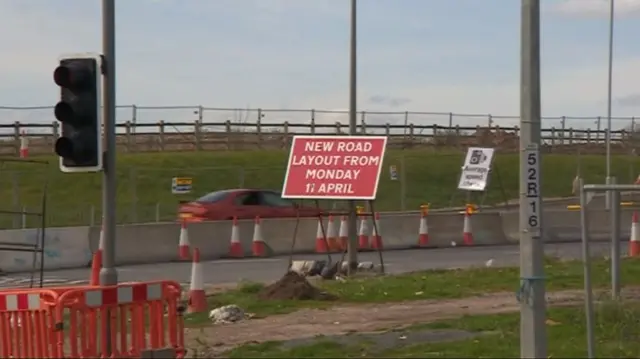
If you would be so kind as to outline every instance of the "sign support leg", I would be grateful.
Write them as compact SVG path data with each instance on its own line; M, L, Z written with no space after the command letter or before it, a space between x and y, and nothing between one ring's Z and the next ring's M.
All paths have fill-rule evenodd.
M373 201L369 201L369 207L371 211L372 220L374 232L378 235L381 235L379 231L378 224L376 220L376 214ZM382 250L379 246L377 250L379 258L379 262L381 267L381 274L385 274L385 269L383 257Z
M350 15L350 49L349 53L350 57L349 62L349 133L352 137L357 135L357 51L357 0L351 0ZM349 213L348 230L349 241L348 242L348 274L351 275L357 267L358 261L357 223L356 204L355 200L349 200L349 204L348 209Z

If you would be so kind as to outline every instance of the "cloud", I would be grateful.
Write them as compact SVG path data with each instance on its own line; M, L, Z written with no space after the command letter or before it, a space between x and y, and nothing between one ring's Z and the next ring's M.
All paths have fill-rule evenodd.
M635 93L637 94L632 94L625 96L619 97L615 100L621 105L619 106L630 107L636 107L640 108L640 94Z
M614 1L615 16L635 16L640 15L640 0L563 0L551 7L551 11L557 13L570 16L585 17L598 17L609 16L611 1Z
M394 97L382 95L376 95L369 97L367 103L371 104L387 106L391 108L395 108L407 105L413 101L409 98L403 97Z

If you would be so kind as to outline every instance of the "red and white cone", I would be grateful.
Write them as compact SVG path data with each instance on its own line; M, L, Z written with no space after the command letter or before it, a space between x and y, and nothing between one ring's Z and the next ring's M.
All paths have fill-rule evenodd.
M253 256L259 257L263 257L267 255L266 250L266 245L263 239L261 228L261 220L258 215L255 219L254 231L252 243L252 252Z
M179 238L179 258L185 260L189 258L190 244L186 222L187 221L182 221L181 226Z
M334 217L331 215L328 220L327 229L326 234L327 232L327 237L328 249L331 251L339 251L340 249L338 240L338 236L336 224L334 220Z
M380 217L379 213L375 213L374 220L375 225L373 226L371 240L371 246L373 249L377 249L382 250L383 248L383 244L380 226Z
M100 232L99 240L99 244L98 249L101 251L105 250L104 249L105 236L104 231L104 224L102 224Z
M427 246L429 241L429 237L428 222L427 218L428 212L424 209L421 214L419 229L419 238L418 242L419 246Z
M200 261L200 253L198 248L195 248L193 252L193 257L191 279L188 303L188 313L196 313L205 312L207 309L206 294L205 296L204 285L203 272Z
M369 239L367 233L368 229L367 228L367 217L365 216L361 216L360 226L358 236L358 248L362 250L365 250L369 249Z
M464 215L463 228L463 244L466 245L473 245L473 237L471 221L471 209L467 208Z
M345 251L348 247L348 225L347 216L342 216L339 231L338 241L340 245L340 249Z
M631 257L635 257L640 256L640 227L638 215L638 211L634 211L632 218L631 229L631 234L629 243L628 256Z
M244 251L242 247L242 244L239 238L239 230L237 217L233 218L232 226L230 244L229 253L229 257L236 258L244 258Z
M29 151L28 144L28 138L25 132L26 131L21 131L20 144L19 154L20 158L28 158Z
M315 249L316 253L326 253L329 251L328 240L325 241L325 236L326 232L323 231L322 224L322 219L320 218L319 217L318 222L316 236L316 240Z
M90 283L88 283L92 286L96 286L100 285L100 282L99 277L102 266L102 253L103 253L102 249L98 249L93 255L92 259L91 270Z

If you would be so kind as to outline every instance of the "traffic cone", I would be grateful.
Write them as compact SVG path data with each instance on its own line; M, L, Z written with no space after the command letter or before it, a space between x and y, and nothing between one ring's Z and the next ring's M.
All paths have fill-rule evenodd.
M338 242L339 240L340 249L344 251L348 248L348 227L347 216L342 216L339 231Z
M358 237L358 248L361 250L368 250L369 248L369 239L367 233L367 219L364 215L360 217L361 219Z
M329 251L328 240L325 240L325 233L327 232L323 232L322 225L322 218L319 218L318 221L316 237L316 244L315 249L316 253L326 253Z
M259 257L263 257L267 255L266 252L266 245L263 239L261 229L261 220L258 215L255 219L254 231L252 243L252 252L253 256Z
M182 221L181 226L179 237L179 258L185 260L189 258L190 242L188 236L188 232L187 228L186 221Z
M196 313L205 312L207 309L206 295L204 290L203 273L200 261L200 256L199 249L195 248L193 251L193 257L191 279L188 303L188 313Z
M422 208L419 229L419 246L427 246L429 241L428 226L427 218L428 214L428 205L423 205L425 206L421 206Z
M629 243L628 256L633 257L640 256L640 225L638 222L638 212L634 211L632 218L631 229L631 234Z
M327 238L327 243L329 251L339 251L340 249L337 236L338 236L337 229L335 223L334 218L331 214L328 219L327 232L326 230Z
M374 220L375 225L373 227L371 239L371 246L373 249L377 249L381 250L383 249L383 245L379 221L380 217L379 218L379 213L375 213Z
M99 245L98 247L100 251L104 250L105 235L104 232L104 222L101 227L101 229L99 239Z
M233 218L230 244L229 253L229 257L236 258L244 258L244 251L242 247L242 244L239 238L239 230L237 217Z
M24 130L22 132L21 130L20 145L19 154L20 158L28 158L29 149L28 146L28 138Z
M472 208L468 205L465 211L463 225L463 241L464 245L472 245L473 243L473 237L471 221L471 216Z
M93 255L92 261L90 283L91 286L96 286L100 285L100 282L99 277L102 266L102 249L98 249Z

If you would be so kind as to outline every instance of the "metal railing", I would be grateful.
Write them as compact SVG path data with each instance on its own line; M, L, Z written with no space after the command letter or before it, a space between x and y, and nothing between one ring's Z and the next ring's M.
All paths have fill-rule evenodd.
M348 111L282 109L242 109L214 108L199 106L179 106L149 107L132 105L119 107L117 111L118 149L128 152L202 150L223 150L269 148L287 148L293 134L345 134L348 130ZM518 117L486 114L467 114L424 112L375 112L363 111L358 114L358 132L366 134L388 135L390 146L456 146L485 145L495 147L516 147L518 139ZM25 132L29 139L30 152L34 154L48 154L52 152L53 144L59 135L59 124L52 119L52 107L0 107L0 154L18 154L21 133ZM578 117L560 116L543 118L542 137L545 145L555 147L582 145L598 146L604 144L606 131L602 127L604 117ZM616 116L613 121L612 141L615 145L626 144L635 137L636 117L621 118Z

